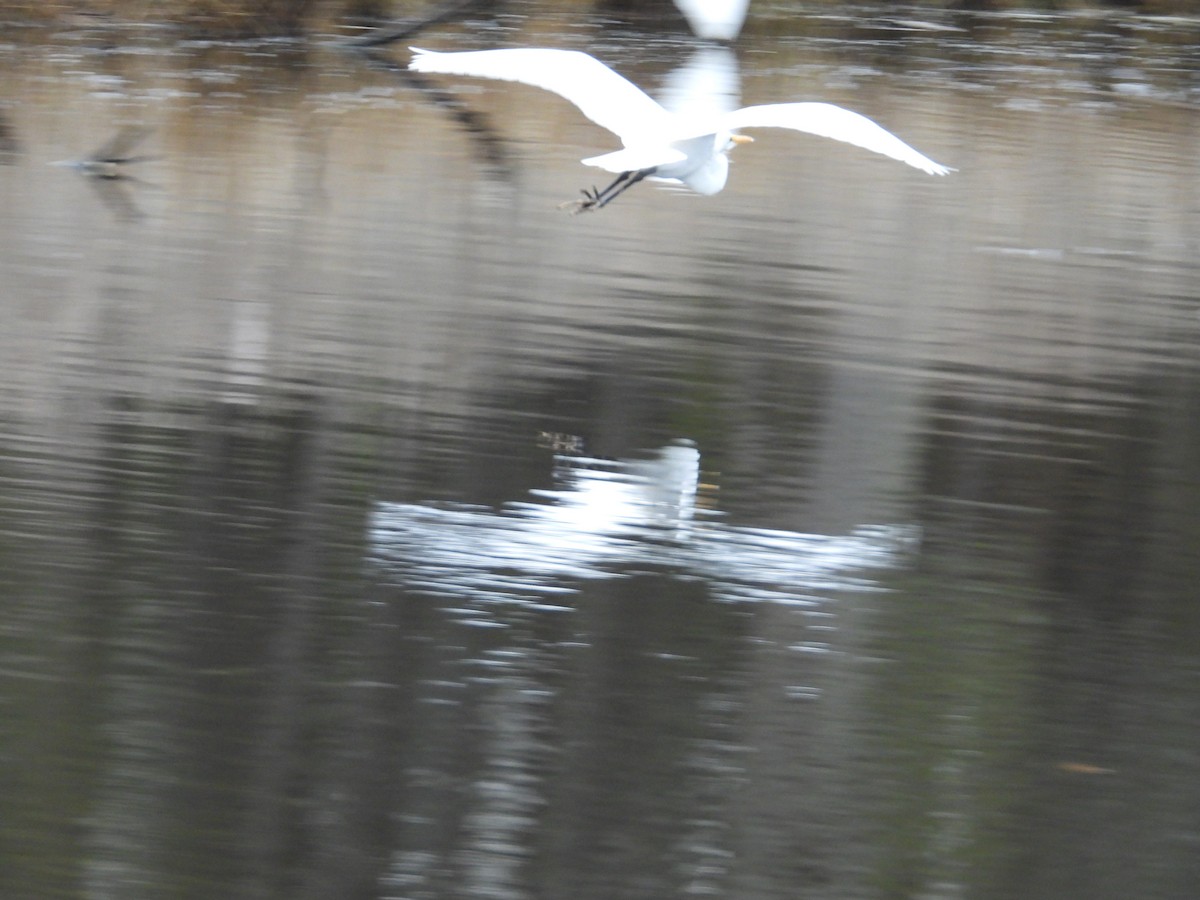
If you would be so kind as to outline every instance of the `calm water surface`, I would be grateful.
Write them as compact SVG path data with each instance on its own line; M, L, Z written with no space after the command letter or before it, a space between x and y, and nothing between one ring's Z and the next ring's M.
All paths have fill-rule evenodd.
M143 31L7 33L0 51L0 562L0 892L6 897L458 898L1183 898L1200 886L1200 186L1196 171L1199 22L1102 16L897 19L872 9L801 15L764 3L732 49L702 46L677 22L633 21L540 3L426 31L419 41L438 50L528 44L589 49L660 96L700 70L748 103L821 98L867 113L958 173L943 180L818 138L768 133L736 151L728 189L709 199L641 184L599 214L571 217L555 207L598 178L577 161L616 145L553 95L511 85L412 79L330 46L177 44ZM84 156L128 123L154 127L133 180L102 181L47 163Z

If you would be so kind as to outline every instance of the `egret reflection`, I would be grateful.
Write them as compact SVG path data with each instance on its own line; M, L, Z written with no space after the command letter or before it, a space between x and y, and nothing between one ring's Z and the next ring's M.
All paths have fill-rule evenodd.
M680 440L643 459L606 460L560 453L554 455L554 488L531 492L529 498L499 508L454 504L377 503L369 525L373 559L409 590L454 599L454 613L476 625L504 625L497 609L513 603L550 610L566 610L581 581L620 578L635 570L704 581L715 600L814 606L832 591L874 589L866 570L894 565L916 546L920 530L910 525L864 525L845 535L809 534L728 524L704 503L699 452L692 443Z
M673 115L690 119L716 119L737 109L741 91L739 67L735 53L728 47L710 44L697 46L684 62L668 73L656 96L661 106Z

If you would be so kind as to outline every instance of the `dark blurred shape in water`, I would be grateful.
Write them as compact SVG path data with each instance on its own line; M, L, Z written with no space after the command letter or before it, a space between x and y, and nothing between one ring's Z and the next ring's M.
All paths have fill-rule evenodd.
M150 155L133 155L133 151L151 134L153 129L145 126L127 125L122 127L106 142L86 157L75 160L63 161L57 164L72 168L83 174L97 179L118 180L131 177L128 166L158 158Z
M20 154L20 144L7 111L0 107L0 165L11 165L16 162Z

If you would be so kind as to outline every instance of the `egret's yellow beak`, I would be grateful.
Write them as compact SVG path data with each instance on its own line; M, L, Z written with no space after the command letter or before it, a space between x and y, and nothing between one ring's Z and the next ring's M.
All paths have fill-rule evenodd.
M730 140L736 144L754 143L754 138L750 136L741 134L732 134Z

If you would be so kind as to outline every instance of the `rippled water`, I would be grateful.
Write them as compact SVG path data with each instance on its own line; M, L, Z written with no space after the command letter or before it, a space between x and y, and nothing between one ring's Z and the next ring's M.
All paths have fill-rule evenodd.
M708 199L641 184L595 216L557 210L595 177L577 161L616 145L554 96L511 85L413 78L333 46L176 44L146 30L8 33L0 58L0 373L0 587L0 893L14 897L1088 897L1186 897L1200 884L1200 305L1195 56L1200 22L1097 14L899 17L885 9L756 7L732 50L699 44L679 22L520 2L419 36L435 49L528 44L589 49L655 93L701 68L745 103L820 98L864 111L958 173L942 180L820 139L765 133L735 152L728 189ZM81 158L129 124L153 127L133 178L109 182L49 162Z

